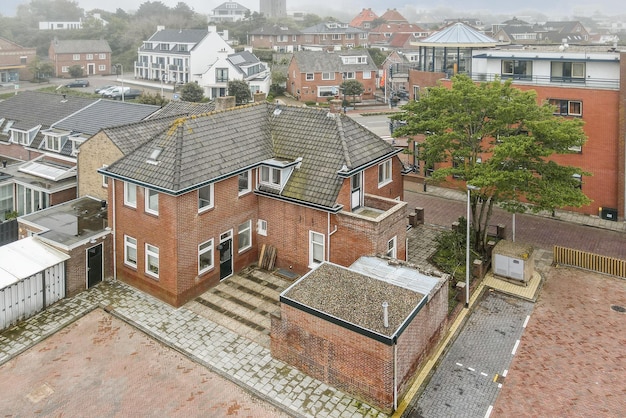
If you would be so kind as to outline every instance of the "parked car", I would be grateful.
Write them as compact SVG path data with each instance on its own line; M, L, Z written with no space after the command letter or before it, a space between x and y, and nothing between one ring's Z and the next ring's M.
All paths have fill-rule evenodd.
M98 93L104 97L106 97L107 94L113 90L119 87L114 85L115 86L109 86L109 87L105 89L101 89Z
M127 90L125 87L124 91L125 90L123 95L124 99L134 99L138 97L143 94L143 90L128 88ZM121 100L122 98L122 94L121 89L117 91L115 91L110 93L107 97L116 100Z
M126 87L116 86L109 89L108 89L102 93L103 97L107 98L111 98L113 96L119 94L121 97L121 94L122 90L126 92L131 89L129 88L131 87Z
M86 80L78 79L76 80L75 80L66 84L65 83L65 87L72 88L84 87L88 87L89 86L89 82Z
M110 89L111 88L116 86L110 85L104 85L106 86L102 86L95 89L94 92L96 94L103 94L104 90Z

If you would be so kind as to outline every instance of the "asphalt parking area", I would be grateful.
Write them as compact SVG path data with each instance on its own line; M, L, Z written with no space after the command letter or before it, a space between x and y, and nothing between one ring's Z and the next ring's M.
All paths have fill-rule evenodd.
M487 291L475 307L459 334L441 360L436 370L415 405L409 413L408 417L484 417L488 415L499 393L501 377L509 367L520 341L526 322L533 308L533 303L499 293Z
M98 308L0 367L0 410L4 417L27 416L85 416L102 417L125 416L156 416L179 417L202 416L273 417L287 416L270 405L254 397L236 385L156 341L122 321Z
M534 310L493 411L492 417L542 416L625 417L626 404L626 312L620 312L619 306L626 309L626 280L572 268L551 268Z

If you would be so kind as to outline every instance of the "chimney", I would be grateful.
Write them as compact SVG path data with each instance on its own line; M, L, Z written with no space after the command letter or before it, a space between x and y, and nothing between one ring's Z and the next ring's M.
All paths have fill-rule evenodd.
M265 101L266 97L265 93L261 92L256 92L255 94L254 92L253 99L254 103L258 103L264 101Z
M341 113L342 109L342 100L340 99L333 99L331 100L330 101L330 113L336 114L337 113Z
M388 314L388 301L387 303L386 301L382 303L383 313L383 323L385 328L387 328L389 327Z
M217 111L222 111L235 107L236 103L235 100L237 99L233 96L226 96L222 97L218 97L216 100L216 104L215 109Z

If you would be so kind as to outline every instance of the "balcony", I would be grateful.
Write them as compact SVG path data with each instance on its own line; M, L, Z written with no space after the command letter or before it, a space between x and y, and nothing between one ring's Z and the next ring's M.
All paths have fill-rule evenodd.
M492 81L497 78L504 79L512 79L514 84L545 85L567 87L581 87L616 90L620 88L620 80L618 79L567 77L562 77L519 74L512 75L493 73L478 73L474 72L468 75L475 81Z
M381 197L367 194L364 197L364 205L352 211L341 211L339 214L351 218L353 222L361 223L366 227L382 228L394 224L399 221L406 223L406 202Z

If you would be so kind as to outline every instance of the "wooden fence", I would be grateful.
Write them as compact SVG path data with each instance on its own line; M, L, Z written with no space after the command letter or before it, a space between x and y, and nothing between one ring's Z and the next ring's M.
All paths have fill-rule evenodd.
M559 246L554 246L553 251L553 263L577 267L588 270L619 277L626 278L626 260L610 257Z

